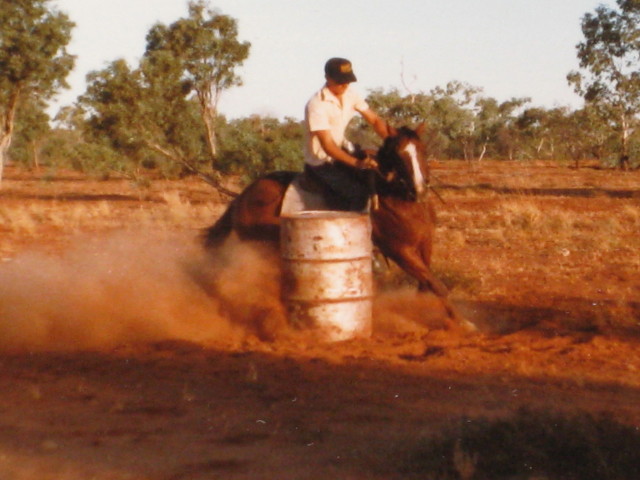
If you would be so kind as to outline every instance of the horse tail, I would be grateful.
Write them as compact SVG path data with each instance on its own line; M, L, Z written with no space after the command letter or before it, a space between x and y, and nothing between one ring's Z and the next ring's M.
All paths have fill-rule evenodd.
M214 248L220 246L232 231L233 227L233 220L235 201L232 201L222 216L210 227L204 230L202 237L205 248Z

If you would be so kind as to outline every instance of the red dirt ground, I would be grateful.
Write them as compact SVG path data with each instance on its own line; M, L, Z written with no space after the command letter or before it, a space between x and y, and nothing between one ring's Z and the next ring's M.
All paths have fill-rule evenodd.
M109 243L104 261L76 251L75 235L90 233L98 242L121 230L140 209L154 213L165 206L160 193L176 189L194 210L206 207L210 210L172 226L176 207L162 227L190 238L211 221L206 212L220 214L219 202L209 188L194 181L160 182L142 193L124 181L90 182L70 175L48 182L9 168L0 191L2 209L30 208L43 218L36 226L20 227L6 209L0 243L0 280L18 287L0 286L0 459L0 480L363 479L426 478L401 471L400 460L427 438L467 420L504 417L525 407L569 414L580 412L606 413L625 425L640 427L640 276L636 235L637 217L640 206L640 174L586 169L577 170L546 164L488 163L472 170L464 164L452 162L434 165L445 204L436 204L441 218L433 265L452 288L452 301L481 328L478 334L463 334L443 328L433 299L403 287L381 291L375 301L374 337L331 345L287 334L285 326L269 327L269 341L254 328L261 304L273 301L274 283L265 287L266 293L243 310L245 292L241 286L223 294L233 301L214 315L225 328L197 330L203 325L196 295L168 271L145 287L146 275L160 267L143 255L121 262L136 273L134 285L126 274L109 287L110 297L81 304L61 297L106 281L99 272L121 267L120 244ZM562 211L580 221L558 227L558 239L537 237L541 224L513 235L488 218L512 201L519 219L533 203L542 212ZM146 317L164 321L174 309L193 313L170 318L196 323L187 335L180 330L147 331ZM56 321L61 317L78 319L78 329L102 323L108 332L121 327L125 333L85 338ZM628 235L620 245L607 244L593 231L622 211L616 232ZM71 206L83 205L81 222L69 229L51 213ZM156 288L151 304L121 306L127 294L144 296ZM60 288L54 274L72 265L73 273ZM184 296L150 314L158 298L171 299ZM247 273L242 270L222 279L234 282ZM92 205L105 201L104 214L95 214ZM266 285L273 272L261 272ZM563 241L572 242L567 255ZM128 244L124 252L139 252ZM62 268L52 266L61 257Z

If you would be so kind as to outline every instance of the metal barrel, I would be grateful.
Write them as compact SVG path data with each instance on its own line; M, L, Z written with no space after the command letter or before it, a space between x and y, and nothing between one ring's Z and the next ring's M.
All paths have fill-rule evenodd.
M283 278L282 293L290 324L298 328L315 330L327 341L338 341L370 336L372 327L372 309L373 287L371 225L369 215L355 212L325 211L304 211L281 217L281 249Z

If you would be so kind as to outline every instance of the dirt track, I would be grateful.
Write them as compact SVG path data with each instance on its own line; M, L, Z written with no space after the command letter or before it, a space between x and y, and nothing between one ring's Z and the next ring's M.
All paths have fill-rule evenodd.
M429 297L419 297L405 287L380 293L376 301L374 338L329 345L287 335L281 324L270 341L258 341L250 321L229 330L208 331L208 341L198 342L196 329L185 335L167 320L166 331L145 331L135 319L146 316L137 306L117 307L85 321L108 323L120 311L141 332L139 337L112 337L100 348L82 348L82 339L63 348L71 332L48 320L49 334L57 335L56 351L48 351L44 342L29 350L28 339L48 335L39 331L20 336L24 348L0 354L0 478L8 480L151 479L365 479L426 478L403 470L407 459L424 439L481 417L501 418L524 407L569 414L578 412L609 413L622 424L640 428L639 277L637 258L622 259L598 252L625 251L625 247L582 241L601 223L572 222L570 256L562 253L563 242L540 243L535 230L507 238L496 224L475 224L499 210L505 197L542 205L538 211L589 212L589 218L626 211L619 225L637 226L639 175L540 167L525 169L528 186L551 191L523 193L523 185L511 185L514 166L498 164L472 175L459 164L437 168L448 203L439 207L442 223L434 264L453 288L452 297L459 307L482 328L478 335L464 335L444 329ZM14 279L55 289L55 279L7 273L15 261L33 262L32 251L43 246L57 258L74 247L63 226L42 223L34 229L8 229L0 245L6 259L0 280ZM122 184L92 184L92 194L113 203L105 216L115 217L108 225L85 219L74 233L92 232L100 240L140 208L159 209L158 197L136 198ZM29 183L17 175L3 184L0 201L22 205L29 200L62 209L70 202L59 197L65 187L79 194L90 185ZM136 283L113 286L111 302L138 291L148 293L142 278L157 268L135 258ZM42 310L38 299L48 296L41 290L25 295L36 311L59 317L62 310ZM198 186L181 185L194 207L206 203ZM152 314L159 318L188 304L183 298ZM204 220L191 218L186 235L194 236ZM259 310L252 308L230 310L249 319ZM104 283L96 272L92 278L79 280L85 286ZM155 338L171 331L180 332L178 340ZM155 277L150 288L169 296ZM6 324L8 295L0 295ZM472 194L462 194L471 182L480 187ZM520 205L517 220L530 212ZM227 295L237 298L243 291L232 289ZM78 263L106 269L103 263ZM590 190L581 196L574 191L578 187ZM199 319L200 310L194 309L190 319ZM110 305L103 299L87 305ZM251 305L261 304L267 297L258 297ZM612 259L593 265L596 258ZM608 196L607 191L630 193ZM177 282L168 270L168 282ZM557 237L570 237L560 229Z

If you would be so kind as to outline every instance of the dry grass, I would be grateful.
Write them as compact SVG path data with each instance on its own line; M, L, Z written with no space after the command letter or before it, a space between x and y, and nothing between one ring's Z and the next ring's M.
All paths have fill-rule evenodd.
M610 306L593 315L599 323L613 322L618 314L629 324L637 309L627 306L640 301L640 234L640 196L636 194L640 179L621 171L576 170L543 163L516 165L500 162L483 164L477 171L470 171L466 165L453 162L440 167L436 173L443 185L439 190L446 203L435 200L438 216L433 262L434 269L451 289L455 299L514 303L544 306L554 305L572 297L608 301ZM191 231L195 234L218 218L225 205L211 188L197 181L161 182L141 191L124 182L98 182L81 179L35 182L30 179L13 180L9 177L0 191L0 258L10 258L22 249L46 243L48 248L60 250L73 235L89 232L97 233L121 229L148 228L166 231ZM379 269L383 283L398 285L412 282L396 269L388 270L382 263Z
M194 182L163 182L142 191L124 181L99 182L86 179L60 179L56 182L12 180L10 175L0 190L0 258L8 259L24 248L34 245L53 250L61 249L72 237L86 233L97 233L128 229L156 229L164 231L197 230L209 225L221 212L224 207L211 187Z
M606 170L560 168L549 164L532 165L521 169L512 164L488 163L470 174L464 165L443 165L437 173L444 185L439 192L446 203L437 202L438 217L433 268L450 288L454 299L529 308L534 307L553 314L564 325L581 325L586 328L616 327L637 329L640 325L640 196L640 178L637 174Z
M59 230L78 231L90 223L99 224L106 224L113 213L109 202L103 201L94 205L78 204L66 205L57 203L53 204L33 204L14 206L0 206L0 219L6 232L10 234L33 236L37 235L42 228L51 228Z
M14 206L0 206L0 219L5 233L12 235L35 236L48 229L74 233L89 230L105 230L115 228L126 228L132 225L155 227L163 229L174 229L176 225L189 226L202 222L209 222L220 214L220 208L213 205L193 205L187 200L183 200L176 191L162 195L164 202L156 205L142 205L138 208L131 208L124 212L112 203L103 201L92 204L66 204L62 202L47 205L37 204Z

